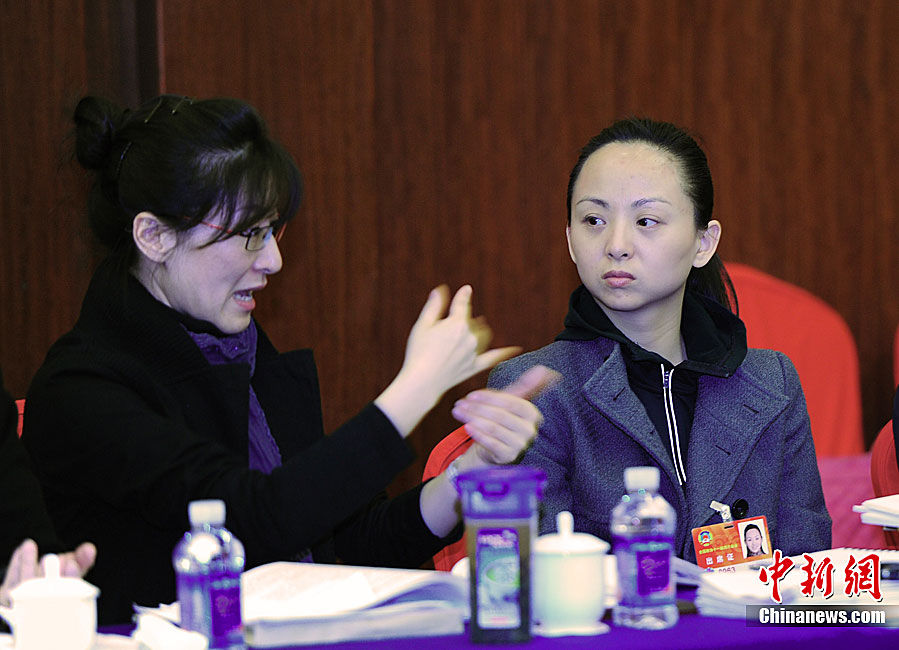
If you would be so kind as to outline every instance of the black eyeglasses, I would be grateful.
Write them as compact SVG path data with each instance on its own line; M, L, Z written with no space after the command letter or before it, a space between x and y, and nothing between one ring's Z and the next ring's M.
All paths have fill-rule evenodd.
M280 241L286 227L286 222L274 222L266 226L258 226L239 232L235 232L220 225L204 221L200 221L199 223L218 230L223 231L231 235L240 236L246 238L245 247L247 251L261 251L274 236L275 241Z

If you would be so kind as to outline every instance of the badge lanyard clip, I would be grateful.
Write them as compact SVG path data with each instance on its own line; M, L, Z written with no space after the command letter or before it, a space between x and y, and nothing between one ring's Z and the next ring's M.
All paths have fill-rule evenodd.
M721 503L717 501L713 500L710 505L710 508L716 511L721 515L723 523L728 523L733 521L730 506Z

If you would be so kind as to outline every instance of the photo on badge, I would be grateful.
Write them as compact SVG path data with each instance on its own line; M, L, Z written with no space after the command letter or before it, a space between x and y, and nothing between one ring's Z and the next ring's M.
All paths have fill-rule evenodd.
M749 559L758 559L770 556L771 552L771 548L768 540L768 534L766 521L764 517L747 519L736 522L739 532L741 547L744 558Z

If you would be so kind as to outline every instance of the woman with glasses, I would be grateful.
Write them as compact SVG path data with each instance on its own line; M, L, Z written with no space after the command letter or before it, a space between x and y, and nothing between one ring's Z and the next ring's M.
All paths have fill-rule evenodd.
M301 202L300 174L290 156L267 136L262 120L251 107L237 100L197 100L165 95L130 113L94 96L82 99L75 112L77 159L96 175L88 206L91 229L110 254L92 278L76 327L52 347L28 394L28 418L23 439L38 469L49 511L63 540L93 540L100 554L88 579L100 587L99 622L130 621L133 603L151 605L175 600L171 552L187 525L187 505L194 499L221 498L227 503L227 525L246 546L248 566L286 559L416 567L461 533L455 490L445 475L388 501L381 491L412 458L404 439L449 388L515 353L509 348L487 351L490 329L470 315L471 287L462 287L451 300L445 287L433 290L409 336L404 364L393 382L355 417L328 436L323 436L317 375L310 350L278 353L252 315L258 294L283 264L277 240ZM525 398L546 382L548 371L539 369L507 392L479 390L462 399L453 412L478 442L455 469L512 462L533 439L541 416Z

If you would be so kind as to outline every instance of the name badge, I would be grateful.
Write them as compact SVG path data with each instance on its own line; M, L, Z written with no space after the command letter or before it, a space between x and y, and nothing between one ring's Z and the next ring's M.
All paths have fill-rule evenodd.
M773 552L765 516L761 516L693 528L692 533L697 564L701 568L714 571L722 570L735 571L734 565L771 558Z

